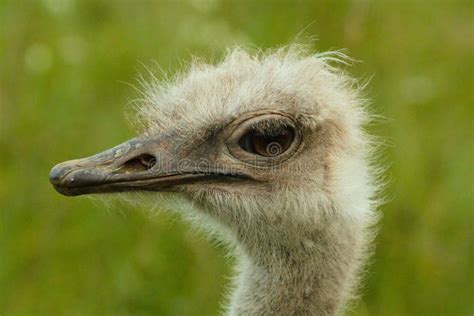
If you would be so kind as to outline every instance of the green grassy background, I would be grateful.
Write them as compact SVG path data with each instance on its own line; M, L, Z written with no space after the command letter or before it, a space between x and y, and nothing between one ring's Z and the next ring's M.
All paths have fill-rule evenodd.
M199 234L190 232L180 220L162 215L153 217L143 210L126 206L114 206L112 212L101 203L85 198L66 198L56 193L48 183L49 168L57 162L94 153L133 136L123 115L127 103L138 96L127 83L133 83L143 64L153 67L153 60L171 72L184 68L181 59L188 60L192 54L218 59L226 46L240 44L266 48L287 44L302 30L320 39L312 44L316 50L348 48L351 56L362 61L350 69L353 74L362 78L373 76L367 92L372 97L374 109L388 119L371 128L388 141L382 157L391 163L385 175L391 180L387 192L391 200L381 210L383 217L377 242L377 250L360 303L354 308L353 315L474 315L473 122L474 115L473 78L474 17L472 1L221 1L217 0L159 1L0 0L0 315L132 315L216 315L230 275L230 263L223 258L224 250L211 245Z

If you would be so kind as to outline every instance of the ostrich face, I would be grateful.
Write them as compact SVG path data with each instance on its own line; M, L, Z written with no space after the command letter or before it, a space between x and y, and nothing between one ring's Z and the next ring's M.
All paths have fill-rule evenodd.
M196 65L184 76L165 86L155 83L148 85L144 104L140 107L137 120L145 123L143 132L136 138L91 157L64 162L54 167L50 175L50 180L58 192L68 195L133 191L162 191L181 192L195 200L203 201L216 207L235 206L236 199L269 205L275 200L286 200L292 192L308 192L329 195L335 192L342 194L337 185L341 170L345 170L344 165L360 158L360 138L357 134L361 119L356 98L347 78L328 64L332 57L322 55L308 56L292 49L257 58L240 51L233 52L218 66ZM352 164L351 168L364 167Z

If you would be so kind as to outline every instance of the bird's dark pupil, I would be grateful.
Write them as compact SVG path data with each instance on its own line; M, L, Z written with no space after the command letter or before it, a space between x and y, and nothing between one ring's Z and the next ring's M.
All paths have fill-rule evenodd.
M263 134L259 132L253 130L244 135L240 140L239 143L242 149L253 154L268 157L274 157L280 155L286 151L290 146L294 138L294 130L288 127L277 132L269 135Z

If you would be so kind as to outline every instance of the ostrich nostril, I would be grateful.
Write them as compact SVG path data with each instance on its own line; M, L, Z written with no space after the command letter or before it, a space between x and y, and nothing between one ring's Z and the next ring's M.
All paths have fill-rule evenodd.
M121 166L119 170L122 172L128 173L144 171L153 169L156 165L157 164L157 160L155 156L148 154L143 154L141 155L133 158L127 161L123 164Z
M140 161L143 165L147 167L147 169L151 169L156 166L157 161L156 157L155 157L151 155L145 154L146 155L142 155L139 157Z

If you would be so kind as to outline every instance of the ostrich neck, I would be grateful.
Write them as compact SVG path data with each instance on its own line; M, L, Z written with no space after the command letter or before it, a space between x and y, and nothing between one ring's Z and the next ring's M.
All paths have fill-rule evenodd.
M304 237L283 245L279 243L271 243L278 237L272 236L262 244L257 243L241 247L243 254L239 255L240 261L237 267L238 274L236 288L231 297L229 315L333 315L341 313L342 305L347 301L359 260L361 233L358 226L342 220L335 220L312 230L301 232ZM292 239L286 233L282 238Z

